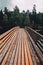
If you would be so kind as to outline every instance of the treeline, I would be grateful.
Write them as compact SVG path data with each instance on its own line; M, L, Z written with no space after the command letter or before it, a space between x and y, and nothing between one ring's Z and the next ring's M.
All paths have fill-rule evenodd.
M16 5L13 11L9 11L6 6L4 9L4 11L0 10L0 33L2 33L6 31L15 26L18 26L23 27L28 26L36 28L43 26L43 13L39 13L41 12L37 13L36 8L36 4L35 6L34 4L33 9L31 13L28 9L25 13L24 9L21 13L18 7Z

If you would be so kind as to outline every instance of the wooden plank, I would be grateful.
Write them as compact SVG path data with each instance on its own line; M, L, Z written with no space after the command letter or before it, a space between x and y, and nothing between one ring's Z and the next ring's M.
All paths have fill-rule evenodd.
M25 56L25 61L26 65L29 65L29 62L27 54L26 45L24 44Z
M23 40L22 41L22 65L25 65L25 63L24 60L25 62L24 57L24 51Z
M5 65L6 62L9 55L10 51L12 48L17 36L17 34L16 34L16 37L13 40L12 44L10 46L7 53L1 65ZM17 32L16 32L17 33Z
M18 65L21 65L21 39L19 43L20 45L19 46L19 50L18 61Z

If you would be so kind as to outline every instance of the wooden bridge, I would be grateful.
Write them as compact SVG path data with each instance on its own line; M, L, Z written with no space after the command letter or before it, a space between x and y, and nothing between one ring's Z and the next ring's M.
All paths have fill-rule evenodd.
M28 27L24 27L26 28L24 29L25 28L15 27L10 30L1 35L0 36L0 65L43 65L43 36L38 33L32 29Z

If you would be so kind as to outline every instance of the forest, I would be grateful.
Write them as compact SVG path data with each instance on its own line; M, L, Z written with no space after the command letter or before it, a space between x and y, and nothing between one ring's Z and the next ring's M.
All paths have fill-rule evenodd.
M34 3L33 8L32 12L31 13L28 9L27 11L23 10L21 13L20 11L18 7L19 6L14 6L16 7L12 10L14 11L9 11L6 6L4 9L4 11L2 10L0 10L0 34L1 34L6 31L12 28L13 27L18 26L22 27L29 26L33 28L38 28L36 29L41 28L43 28L43 13L39 12L37 13L36 9L36 5Z

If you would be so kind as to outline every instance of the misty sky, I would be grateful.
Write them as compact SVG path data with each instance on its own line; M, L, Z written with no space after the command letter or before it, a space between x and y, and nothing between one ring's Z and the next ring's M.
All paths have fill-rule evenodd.
M13 9L15 6L16 5L19 7L20 11L25 10L25 12L28 8L31 12L33 8L34 3L35 5L36 3L36 8L37 12L43 12L43 0L0 0L0 9L4 9L4 7L8 7L9 10L13 10Z

